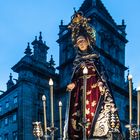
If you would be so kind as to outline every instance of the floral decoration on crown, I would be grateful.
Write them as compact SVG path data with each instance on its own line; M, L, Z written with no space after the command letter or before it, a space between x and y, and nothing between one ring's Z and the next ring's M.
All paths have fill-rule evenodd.
M79 35L83 35L87 37L89 39L90 43L91 44L95 45L96 37L96 32L94 28L90 26L88 22L90 21L90 19L83 16L83 13L80 11L76 12L75 10L75 13L72 18L71 21L70 25L68 27L70 30L71 28L72 34L71 33L72 41L74 44L74 45L76 44L76 40Z

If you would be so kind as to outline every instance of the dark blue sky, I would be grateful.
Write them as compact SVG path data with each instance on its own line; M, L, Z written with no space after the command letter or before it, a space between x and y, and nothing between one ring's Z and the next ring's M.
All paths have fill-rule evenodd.
M73 0L69 1L63 0L25 0L21 1L17 0L0 0L0 59L0 90L6 90L6 82L8 81L10 72L17 79L17 74L12 71L11 67L15 64L24 56L24 52L27 46L27 42L32 42L36 36L38 36L40 31L42 31L43 40L45 40L47 44L50 48L48 52L48 60L50 59L50 55L53 54L57 65L58 65L58 57L59 59L58 50L58 45L55 41L58 39L58 35L60 20L63 19L65 24L69 23L71 16L73 13L73 7L76 7L77 11L79 7L80 7L84 0ZM140 1L138 0L131 1L125 0L116 0L112 1L106 0L102 0L102 1L109 12L117 24L121 24L122 19L124 19L127 26L126 29L127 35L127 39L130 41L126 45L126 66L130 68L130 72L133 76L134 87L137 87L140 82L140 64L139 60L140 50L139 46L140 28L140 17L139 19L140 7L139 9Z

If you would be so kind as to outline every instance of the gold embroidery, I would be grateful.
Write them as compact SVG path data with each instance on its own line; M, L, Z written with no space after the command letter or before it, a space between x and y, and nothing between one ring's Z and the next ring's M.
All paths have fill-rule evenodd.
M86 111L87 116L90 112L90 108L86 109Z
M90 131L88 131L88 134L90 134Z
M92 76L96 76L96 74L90 74L92 75L87 75L87 79L91 78ZM79 79L81 79L82 77L82 80L84 76L80 76Z
M73 129L77 130L76 129L76 120L72 119L71 120L71 121Z
M78 103L75 103L74 107L75 105L75 107L78 106Z
M91 70L95 72L96 71L94 67L93 69Z
M89 90L88 92L87 90L87 95L90 95L91 94L91 90Z
M86 66L89 68L95 68L92 66Z
M79 136L78 135L74 135L75 138L79 138Z
M78 111L72 114L72 116L79 116L80 115L80 111L78 109Z
M92 107L94 107L96 105L96 101L93 101L92 103Z
M92 75L87 75L87 79L91 78Z
M87 101L86 99L86 105L90 104L89 103L88 99Z
M92 111L91 115L94 116L94 113Z
M97 82L96 84L92 84L91 88L96 88L98 86Z
M77 116L77 112L76 112L71 115L73 116Z
M91 119L87 119L87 122L91 121L89 120Z

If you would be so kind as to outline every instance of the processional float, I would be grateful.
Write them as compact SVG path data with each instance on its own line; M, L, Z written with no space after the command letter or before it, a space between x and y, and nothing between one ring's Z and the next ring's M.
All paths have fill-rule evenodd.
M44 94L42 97L43 104L44 120L44 134L43 132L42 125L41 127L41 122L33 122L33 127L34 125L33 132L34 136L37 137L37 140L41 140L41 138L44 138L44 140L50 140L48 139L54 140L54 132L59 128L54 127L54 123L53 104L53 82L51 78L49 82L50 88L51 106L51 127L48 127L47 125L46 108L46 98ZM140 140L140 87L137 88L137 124L132 124L132 75L130 75L128 76L129 84L129 124L125 126L129 129L130 139L131 140L135 139ZM84 88L83 97L83 106L84 104L83 113L83 118L81 124L81 125L83 129L83 140L86 140L86 125L89 125L86 123L85 114L85 108L86 95L85 97L86 91L86 76L88 72L85 66L85 69L83 71L84 78L83 79L84 82L83 83ZM63 139L62 122L62 103L63 102L59 101L59 122L60 136L59 140L61 140ZM50 135L48 135L48 130L50 133Z
M55 132L58 128L57 129L54 125L54 120L53 97L53 82L51 78L49 82L50 87L50 91L51 111L51 126L49 127L47 126L46 111L46 98L44 94L42 97L43 104L44 120L44 132L43 134L43 130L41 127L41 122L33 122L34 130L33 128L33 133L37 138L39 140L43 137L46 140L50 140L48 139L54 140ZM137 91L138 92L137 97L137 124L135 125L132 124L132 76L130 75L128 76L129 84L129 124L126 126L129 130L129 139L131 140L135 138L140 139L140 86ZM87 140L86 133L86 127L88 124L86 118L86 93L87 79L87 75L88 71L85 66L85 68L83 71L83 97L82 104L83 108L82 120L80 124L78 125L81 125L83 134L83 140ZM62 104L63 103L59 102L59 114L60 136L60 140L65 139L63 138L62 123ZM113 109L110 109L110 123L112 124L111 128L110 133L114 132L116 120L115 119L114 120L115 116L113 116L115 111L115 107L113 111ZM76 20L75 22L79 22L79 20L83 17L80 17L80 19L78 17L78 21ZM48 135L48 130L50 133L50 135ZM84 21L87 21L84 17ZM87 24L84 22L84 26L85 25ZM114 139L109 139L112 140Z

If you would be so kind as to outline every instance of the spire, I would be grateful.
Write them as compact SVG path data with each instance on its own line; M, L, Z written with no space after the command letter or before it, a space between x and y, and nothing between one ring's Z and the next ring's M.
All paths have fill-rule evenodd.
M40 42L42 42L42 32L40 32L39 39Z
M124 19L122 19L122 21L121 25L118 25L119 29L122 31L122 35L125 36L126 35L125 31L126 27Z
M122 25L125 25L125 22L123 18L122 21Z
M35 41L37 41L37 36L35 36Z
M126 82L128 85L128 77L130 73L129 66L128 68L126 78Z
M7 83L7 90L10 89L13 85L14 87L14 83L12 79L12 74L10 73L9 79Z
M61 20L61 25L60 23L61 27L63 24L63 20Z
M46 41L44 41L44 45L46 45Z
M41 61L46 63L47 57L47 51L49 48L46 44L42 39L42 32L40 32L39 35L39 40L37 40L37 36L33 42L32 41L33 49L33 56L36 60Z
M128 68L127 75L127 80L130 73L129 66Z
M32 54L30 47L29 41L27 47L28 48L26 48L24 53L29 56Z
M49 62L50 66L50 67L54 67L55 65L55 61L53 60L53 56L52 54Z
M124 19L122 19L122 28L125 32L126 25Z
M35 36L35 40L30 44L34 45L38 42L37 37L38 36Z

